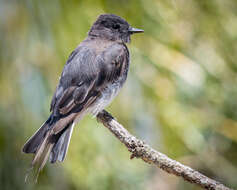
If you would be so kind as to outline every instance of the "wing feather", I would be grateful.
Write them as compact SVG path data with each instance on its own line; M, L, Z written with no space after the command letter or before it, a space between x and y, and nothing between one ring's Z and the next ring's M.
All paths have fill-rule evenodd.
M65 124L75 119L78 113L82 112L86 109L93 104L100 95L100 93L108 84L118 80L122 73L125 73L127 76L128 62L128 51L125 45L116 43L109 47L97 55L92 49L88 48L79 48L74 51L72 56L67 62L62 73L59 84L57 88L51 104L51 108L54 114L60 118L55 125L53 130L56 135L59 132L64 128Z

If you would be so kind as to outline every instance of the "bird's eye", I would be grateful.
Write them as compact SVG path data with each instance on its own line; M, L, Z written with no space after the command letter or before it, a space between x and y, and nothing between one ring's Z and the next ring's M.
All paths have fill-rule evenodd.
M106 24L106 21L101 21L101 24L104 25Z
M119 29L120 27L120 25L118 24L113 24L112 27L114 29Z

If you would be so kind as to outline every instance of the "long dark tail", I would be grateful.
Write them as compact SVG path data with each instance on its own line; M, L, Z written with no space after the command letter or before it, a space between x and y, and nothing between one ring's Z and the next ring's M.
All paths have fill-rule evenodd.
M55 163L57 160L61 162L63 162L66 156L68 149L70 141L74 126L74 123L70 123L65 129L56 136L56 139L55 144L51 152L50 157L50 161L51 163Z
M51 117L49 117L49 118L36 132L32 135L33 136L29 138L23 147L22 151L25 153L36 153L37 150L39 146L39 144L40 146L45 136L47 131L49 130Z
M35 154L31 164L31 168L35 168L37 169L36 174L38 177L38 173L42 170L46 163L50 155L50 162L54 164L57 160L62 162L65 158L68 148L70 140L74 125L72 121L64 127L64 129L57 134L53 134L51 129L53 128L54 123L51 122L51 116L31 138L27 141L23 147L22 151L25 153L31 153Z

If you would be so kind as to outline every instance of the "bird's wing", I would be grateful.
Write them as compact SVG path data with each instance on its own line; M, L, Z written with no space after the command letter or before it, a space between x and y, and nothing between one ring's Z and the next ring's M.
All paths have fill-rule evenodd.
M129 58L128 51L125 45L121 44L113 44L99 54L96 55L95 50L88 48L79 46L70 56L64 68L58 85L55 93L52 100L51 105L51 109L54 115L60 118L65 118L65 120L73 119L75 114L88 107L100 96L100 92L106 87L106 85L118 79L122 74L127 72L127 69L125 67L128 62ZM62 123L57 131L61 131L64 126L64 122ZM69 121L65 121L66 124Z

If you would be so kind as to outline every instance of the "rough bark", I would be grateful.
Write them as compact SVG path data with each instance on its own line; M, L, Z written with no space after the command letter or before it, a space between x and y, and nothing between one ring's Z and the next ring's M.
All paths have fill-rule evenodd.
M155 165L165 171L171 174L182 177L185 180L189 182L200 186L204 189L213 190L231 190L219 182L209 178L197 171L176 161L171 159L165 155L153 149L149 145L133 136L105 110L104 110L97 115L97 120L102 123L106 127L126 146L131 153L131 159L135 157L140 158L147 163Z

